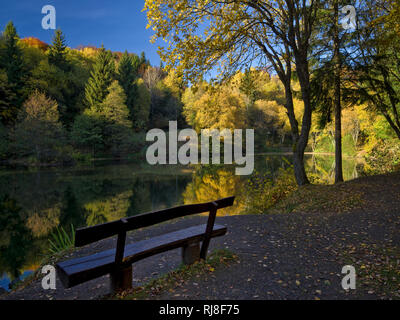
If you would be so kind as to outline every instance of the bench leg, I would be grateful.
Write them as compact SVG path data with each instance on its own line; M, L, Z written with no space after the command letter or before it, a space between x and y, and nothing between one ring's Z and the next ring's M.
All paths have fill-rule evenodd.
M193 264L194 262L199 260L200 258L200 246L199 242L194 242L196 243L190 243L182 248L182 259L184 264L187 265Z
M128 266L130 267L127 267L117 271L110 274L110 282L111 292L114 293L118 291L124 290L132 288L132 266Z

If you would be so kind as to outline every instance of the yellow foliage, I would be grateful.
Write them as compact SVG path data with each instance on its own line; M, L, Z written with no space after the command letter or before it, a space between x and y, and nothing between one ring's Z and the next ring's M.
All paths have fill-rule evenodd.
M244 210L244 202L241 196L243 193L244 185L245 181L226 169L219 169L212 172L200 173L195 173L193 181L187 185L185 192L183 193L184 203L186 204L206 202L234 195L236 196L234 207L218 210L218 215L234 215L242 213Z
M86 224L90 226L111 221L120 219L126 216L126 214L130 205L130 199L132 196L132 191L126 191L105 199L98 200L85 204L84 207L88 214Z
M60 204L48 209L43 209L39 211L34 211L30 213L26 223L26 226L31 230L34 237L38 238L43 237L49 234L51 230L59 225L60 212Z

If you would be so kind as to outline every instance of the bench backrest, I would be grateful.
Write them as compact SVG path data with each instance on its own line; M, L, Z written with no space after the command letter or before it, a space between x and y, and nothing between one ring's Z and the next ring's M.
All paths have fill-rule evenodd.
M75 237L75 246L78 247L98 241L118 234L119 235L126 233L128 231L154 225L162 222L181 217L196 214L207 212L211 212L210 213L207 225L207 232L213 231L212 230L214 223L216 211L233 205L234 197L229 197L206 203L185 205L138 215L110 222L89 227L80 228L76 230ZM119 246L125 244L123 243L118 243ZM121 237L119 237L118 241L122 241Z

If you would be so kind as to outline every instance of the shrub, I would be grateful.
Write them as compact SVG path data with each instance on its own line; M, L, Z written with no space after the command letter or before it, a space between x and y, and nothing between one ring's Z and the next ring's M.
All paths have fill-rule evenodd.
M251 213L265 213L277 203L285 198L293 191L297 189L297 185L295 180L293 167L292 166L286 169L280 168L275 178L273 180L265 174L261 175L255 173L253 178L249 179L249 185L247 198L248 200L246 212Z
M367 174L381 174L395 171L400 170L400 145L396 139L391 140L379 140L372 149L365 157L366 163L364 170Z

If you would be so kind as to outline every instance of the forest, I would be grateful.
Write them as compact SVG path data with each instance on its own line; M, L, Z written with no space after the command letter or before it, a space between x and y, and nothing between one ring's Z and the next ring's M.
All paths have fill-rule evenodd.
M162 63L156 65L149 60L150 52L127 52L130 44L122 41L114 52L111 44L73 46L66 28L55 29L49 44L34 36L21 37L23 27L11 21L0 26L0 293L16 288L26 279L40 275L40 266L59 255L74 254L74 235L77 228L97 225L148 212L235 196L235 205L218 211L218 219L230 229L222 245L241 257L243 263L216 275L218 299L277 299L396 298L400 297L399 249L398 245L400 170L400 0L368 0L357 2L330 0L220 0L145 0L143 11L153 35L151 42L164 41L157 49ZM198 134L204 129L255 129L254 171L249 175L235 175L234 164L183 164L151 165L146 159L146 133L155 127L167 131L171 121L177 121L178 129L193 128ZM342 291L340 272L345 264L357 267L358 291ZM95 284L57 297L82 298L103 290ZM134 271L134 276L144 283L159 273L159 259L151 267L141 266L149 274L144 277ZM210 281L187 290L188 298L198 297L199 288L213 287ZM16 290L13 297L34 298L37 291ZM145 26L135 20L132 25L143 33ZM26 285L42 288L37 278ZM174 298L176 292L165 290ZM105 23L99 17L95 23Z
M400 74L398 2L382 1L368 1L360 10L359 29L353 32L339 29L323 6L309 12L320 17L320 23L313 19L312 39L305 45L310 57L296 57L288 46L267 47L270 41L280 41L279 34L274 35L267 29L263 31L270 35L265 44L248 33L243 36L251 40L248 50L257 58L264 51L271 63L252 66L242 51L230 51L229 39L216 41L219 30L213 27L213 23L225 23L231 28L240 21L223 20L233 10L240 11L240 7L203 5L215 10L226 10L215 16L208 32L215 36L210 38L175 38L177 47L183 51L177 60L177 50L161 51L161 56L168 65L152 66L144 53L112 52L104 47L82 46L74 49L69 47L66 37L60 29L56 30L51 45L33 37L20 38L13 23L9 22L4 28L0 40L0 158L3 163L29 166L72 165L98 158L124 158L142 154L145 146L145 132L152 128L167 128L169 120L177 120L180 128L191 127L198 131L204 128L254 128L256 136L256 152L294 151L294 165L301 169L304 152L323 153L336 153L338 169L343 156L364 157L366 172L384 172L396 170L400 163L400 126L399 109L400 93L399 82ZM157 1L147 1L146 6L149 22L159 36L173 28L180 33L179 15L170 17L158 25L157 18L166 3ZM215 66L216 60L209 58L213 55L231 55L228 66L222 71L218 80L204 77L206 71ZM192 52L203 41L209 41L210 52L199 50ZM307 62L307 73L303 75L298 70L302 60ZM296 177L298 184L308 182L307 177L297 172ZM194 20L204 18L204 12Z
M13 23L9 22L3 32L0 41L0 102L1 136L0 157L12 163L27 165L69 165L97 157L119 157L140 151L145 141L143 134L148 128L168 126L168 119L180 118L182 106L180 98L183 87L179 79L172 74L168 75L159 67L152 67L142 51L140 56L126 52L112 52L104 48L84 47L73 49L67 47L65 37L61 30L56 30L53 42L49 45L34 37L20 39Z

